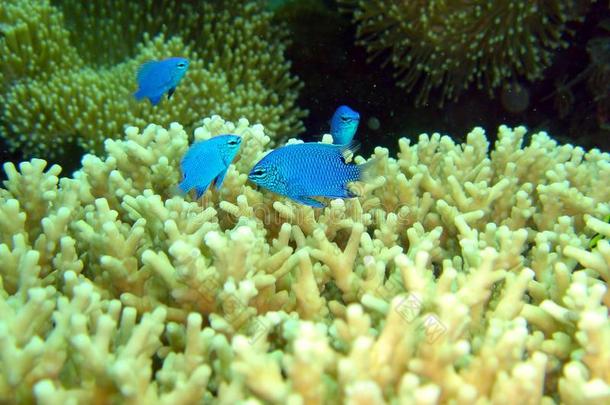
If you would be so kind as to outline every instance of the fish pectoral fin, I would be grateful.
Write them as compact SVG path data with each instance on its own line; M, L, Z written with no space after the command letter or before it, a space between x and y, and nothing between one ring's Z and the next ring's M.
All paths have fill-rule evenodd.
M154 106L158 104L161 98L161 95L157 95L159 96L150 96L148 97L152 105Z
M158 62L156 61L148 61L140 66L137 73L137 81L140 81L146 78L154 67L156 66Z
M176 89L176 87L173 87L169 89L167 93L167 97L169 100L174 93Z
M135 92L134 91L133 95L137 101L143 100L141 99L145 97L145 95L143 93L141 88L140 88Z
M227 168L220 172L216 178L215 179L214 183L217 190L219 190L222 184L228 170L228 166Z
M325 206L324 204L319 201L307 196L295 196L290 198L294 199L293 200L301 204L310 206L316 208L324 208Z

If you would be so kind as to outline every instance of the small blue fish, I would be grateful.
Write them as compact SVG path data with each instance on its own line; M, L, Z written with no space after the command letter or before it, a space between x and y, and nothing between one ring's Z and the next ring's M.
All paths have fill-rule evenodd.
M357 196L346 188L349 182L362 180L368 170L372 161L363 165L349 164L345 162L344 153L356 151L355 145L337 145L312 142L308 143L292 144L273 150L258 162L249 173L249 179L256 184L271 191L288 197L301 204L321 208L325 205L311 197L341 198L352 198Z
M334 144L345 145L351 142L358 128L360 117L359 113L347 106L343 105L338 107L331 120L330 134L332 135Z
M149 99L152 105L157 105L165 92L170 99L180 81L185 74L189 66L189 61L181 57L173 57L158 61L150 61L142 64L137 74L138 90L133 94L138 101L146 97Z
M238 152L241 142L241 137L236 135L219 135L208 140L195 142L189 148L181 162L181 167L184 178L178 187L185 193L195 188L197 198L199 198L205 193L212 181L214 181L216 189L220 189L228 168Z

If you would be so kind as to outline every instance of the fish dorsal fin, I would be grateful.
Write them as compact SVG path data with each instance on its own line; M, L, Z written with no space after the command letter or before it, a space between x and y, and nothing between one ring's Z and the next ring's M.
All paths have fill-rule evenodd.
M348 159L353 160L354 157L356 153L360 148L360 143L356 141L352 140L350 143L342 145L337 145L342 155L344 160Z
M359 150L361 145L358 141L353 140L348 143L349 144L339 145L337 145L341 147L341 152L349 151L353 154L354 154Z
M141 65L137 73L137 80L140 81L148 75L148 74L151 70L157 63L157 61L149 61Z

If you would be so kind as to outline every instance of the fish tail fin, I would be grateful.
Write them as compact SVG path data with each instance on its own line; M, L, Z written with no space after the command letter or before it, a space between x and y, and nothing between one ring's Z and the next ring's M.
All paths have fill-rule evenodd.
M171 188L172 195L185 197L190 191L194 189L197 199L201 198L205 193L209 187L209 183L204 185L194 185L185 179L178 185Z
M169 192L172 197L179 196L184 197L187 195L187 191L180 185L171 186Z
M138 89L137 91L133 93L133 95L137 101L140 101L145 97L143 93L142 94L142 89Z
M356 173L353 180L345 184L345 196L341 196L341 198L352 198L364 195L366 187L363 183L372 183L378 176L374 174L374 169L379 161L379 158L372 158L365 163L354 165ZM355 182L363 182L361 183L353 183Z
M363 181L361 182L369 183L375 180L378 176L374 172L374 168L380 160L378 157L370 159L364 163L357 165L358 171L358 181Z
M188 183L186 179L185 179L177 185L172 188L172 194L174 195L178 195L185 196L192 188L192 186Z

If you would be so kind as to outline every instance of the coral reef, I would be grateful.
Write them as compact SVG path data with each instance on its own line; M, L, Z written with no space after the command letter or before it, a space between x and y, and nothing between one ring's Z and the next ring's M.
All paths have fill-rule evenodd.
M197 6L188 2L150 0L143 2L105 1L48 1L8 0L0 4L0 132L13 150L20 149L26 155L56 157L67 149L66 145L76 144L90 152L101 152L105 138L121 134L127 124L143 126L150 122L167 125L175 120L193 128L205 115L218 114L234 119L245 116L264 124L270 136L294 136L303 130L301 120L306 113L295 105L301 84L290 72L290 64L285 58L286 32L283 26L276 26L262 1L246 2L235 1L203 2ZM171 100L165 100L154 108L146 102L137 103L131 95L136 90L135 73L142 61L183 55L191 60L189 71Z
M543 70L550 65L552 52L567 45L563 37L568 31L568 22L583 18L590 0L570 2L557 1L515 2L502 0L490 1L454 1L338 0L342 6L353 12L353 19L358 25L357 32L358 42L366 47L372 56L389 54L386 63L390 60L397 70L398 84L416 93L415 103L419 105L427 104L433 90L438 90L438 95L433 95L441 105L448 100L456 100L460 94L473 84L491 94L497 88L520 76L533 81L541 78Z
M243 136L241 152L228 172L221 192L208 191L200 202L173 192L180 178L179 162L190 140L182 125L128 127L122 140L106 139L103 155L85 155L81 168L70 177L60 177L61 168L39 159L3 166L8 178L0 192L0 402L55 404L60 403L276 403L280 404L363 403L371 404L500 403L607 403L610 399L610 293L610 224L600 220L610 213L610 155L557 143L541 132L523 146L526 129L501 127L492 150L482 129L476 127L461 145L440 134L422 135L416 145L401 138L397 157L378 147L374 152L376 180L359 186L359 199L331 201L327 208L315 210L254 189L247 181L248 170L268 150L271 140L262 126L240 118L235 124L213 115L194 130L194 139L206 139L224 132ZM591 251L587 244L594 233L606 236Z

